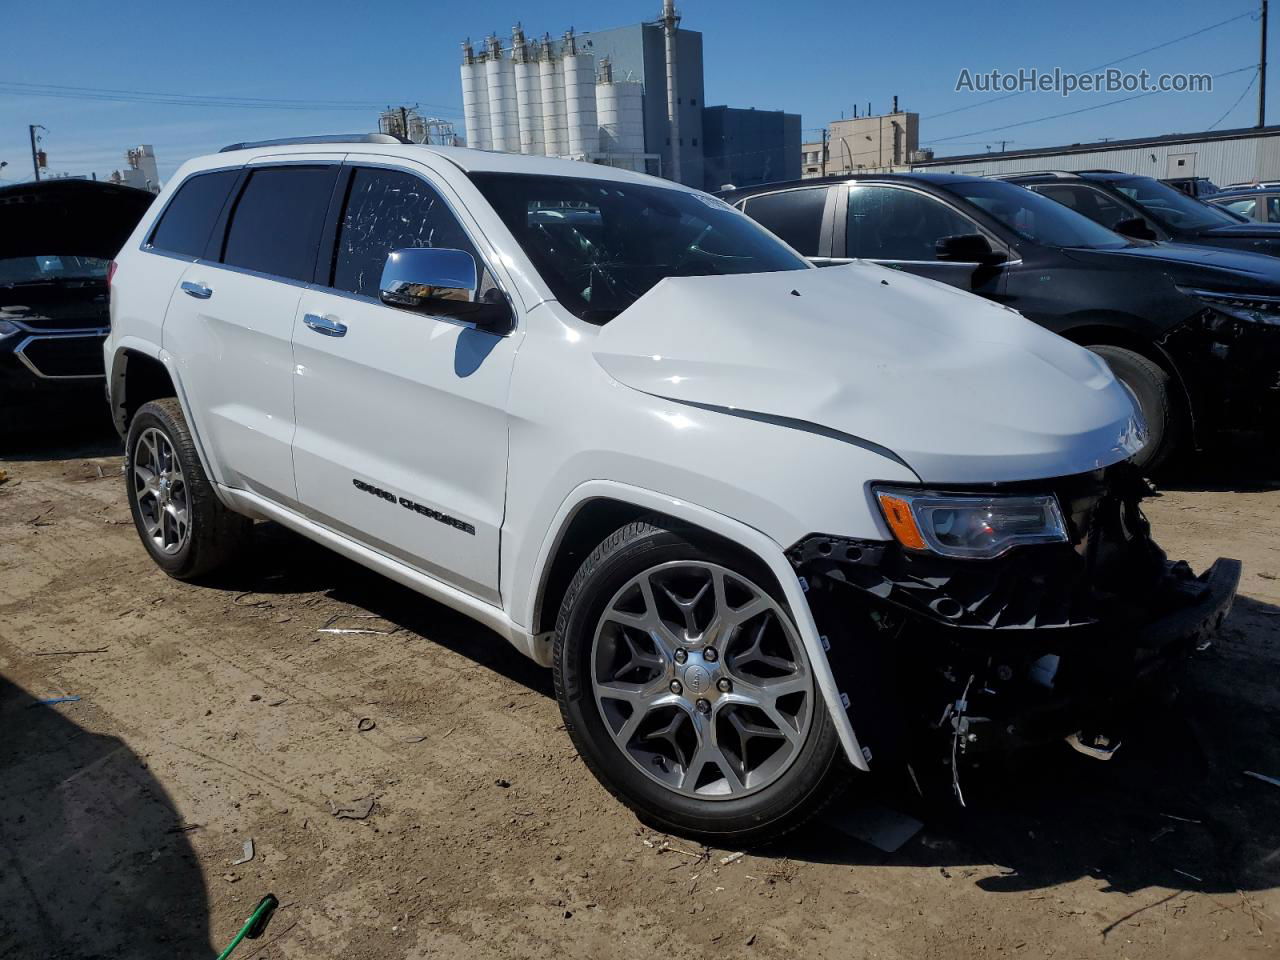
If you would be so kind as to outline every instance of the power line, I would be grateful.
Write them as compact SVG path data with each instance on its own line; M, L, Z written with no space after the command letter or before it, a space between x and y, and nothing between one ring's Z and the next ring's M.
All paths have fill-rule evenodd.
M1255 72L1247 85L1236 100L1214 123L1206 129L1213 130L1221 123L1236 109L1253 86L1257 82L1259 75L1257 68L1255 68Z
M1199 29L1190 33L1091 68L1079 73L1091 73L1195 37L1247 17L1254 17L1259 9L1255 7L1248 11ZM1023 90L1012 92L923 117L922 120L934 119L977 108L982 106L1016 97L1028 92Z
M1061 118L1125 103L1162 93L1176 91L1152 90L1143 93L1077 109L983 129L970 131L949 137L933 138L929 142L933 144L956 140L965 137L969 137ZM1211 76L1215 80L1250 70L1257 70L1257 64L1250 65Z
M134 90L31 83L0 79L0 94L98 101L150 103L164 105L199 106L219 108L332 111L366 111L383 109L387 102L406 102L404 98L393 98L387 101L313 100L249 97L226 95L203 95ZM438 104L418 104L434 112L461 115L455 107Z

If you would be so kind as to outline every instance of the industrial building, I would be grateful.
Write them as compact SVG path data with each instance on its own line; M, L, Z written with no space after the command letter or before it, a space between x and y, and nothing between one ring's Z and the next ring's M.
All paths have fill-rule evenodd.
M455 133L454 124L450 121L434 117L424 117L416 107L389 108L380 114L378 124L379 132L402 137L414 143L448 146L456 146L461 144L461 139Z
M1280 179L1280 126L1271 126L1181 134L1002 152L945 157L910 164L912 170L984 175L1050 170L1070 171L1104 169L1163 178L1204 176L1220 186Z
M798 179L801 174L800 152L801 118L798 114L721 106L704 108L702 117L704 180L708 189L720 189L729 186L743 187L776 181Z
M800 134L798 116L761 110L759 118L742 115L756 112L727 107L705 108L703 89L702 33L681 28L672 0L665 0L659 20L577 35L571 29L555 40L548 34L531 41L520 24L513 28L510 49L492 34L479 47L464 41L461 76L467 145L482 149L565 157L639 170L693 186L717 189L724 183L745 184L760 182L761 171L797 170ZM706 124L715 123L714 142L707 143Z
M891 113L872 116L870 103L866 115L830 122L824 141L807 142L801 145L802 177L813 177L861 172L887 171L911 162L919 152L919 114L900 110L895 96Z
M113 171L109 178L112 182L147 190L152 193L159 193L162 187L158 172L156 159L152 145L144 144L127 150L125 154L126 165L124 169Z

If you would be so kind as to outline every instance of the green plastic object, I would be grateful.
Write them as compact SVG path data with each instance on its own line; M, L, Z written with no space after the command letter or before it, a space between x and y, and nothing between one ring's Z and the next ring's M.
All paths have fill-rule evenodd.
M273 894L267 894L258 904L244 925L224 950L218 955L217 960L226 960L243 939L258 939L265 930L272 915L279 905L277 897Z

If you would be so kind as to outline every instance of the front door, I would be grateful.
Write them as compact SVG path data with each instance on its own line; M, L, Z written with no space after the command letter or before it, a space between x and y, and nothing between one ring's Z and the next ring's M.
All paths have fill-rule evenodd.
M877 261L883 265L950 284L959 288L993 298L998 295L1004 272L1002 268L970 262L940 261L936 254L937 241L945 237L986 233L976 223L962 215L941 199L917 189L893 185L856 183L849 185L845 226L845 257Z
M505 502L508 427L505 403L519 333L502 336L379 302L378 295L383 264L391 250L422 246L461 249L476 255L476 246L438 188L422 176L404 170L354 165L349 168L330 271L302 295L294 331L296 433L293 448L298 497L316 521L484 600L498 601L499 536Z

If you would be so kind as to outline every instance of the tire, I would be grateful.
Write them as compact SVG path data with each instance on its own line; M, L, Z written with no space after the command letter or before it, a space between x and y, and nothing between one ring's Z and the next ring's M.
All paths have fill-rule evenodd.
M1170 463L1181 446L1186 427L1184 405L1177 393L1177 386L1171 374L1148 358L1128 349L1107 345L1095 345L1087 347L1107 362L1115 375L1132 393L1147 424L1148 440L1146 445L1132 460L1145 473L1152 474Z
M183 581L196 580L224 565L247 540L252 521L227 509L219 500L197 454L191 433L176 397L145 403L133 417L126 440L125 484L130 510L141 541L156 564L170 576Z
M636 521L615 531L586 558L568 588L559 611L553 647L555 689L566 728L583 761L603 786L650 827L714 844L745 846L766 842L792 830L821 810L846 784L851 773L791 617L766 567L697 531L661 518ZM610 697L625 672L626 686L654 690L660 705L637 708ZM613 617L638 620L659 611L664 628L627 627ZM712 742L697 731L713 731L726 748L709 751L716 759L701 759L700 745ZM715 629L709 610L722 611L724 619L745 618L739 625ZM723 650L717 658L708 660L706 642ZM740 698L753 698L767 706L758 711ZM766 657L775 677L762 677ZM683 677L678 697L671 682ZM678 595L689 610L673 606Z

